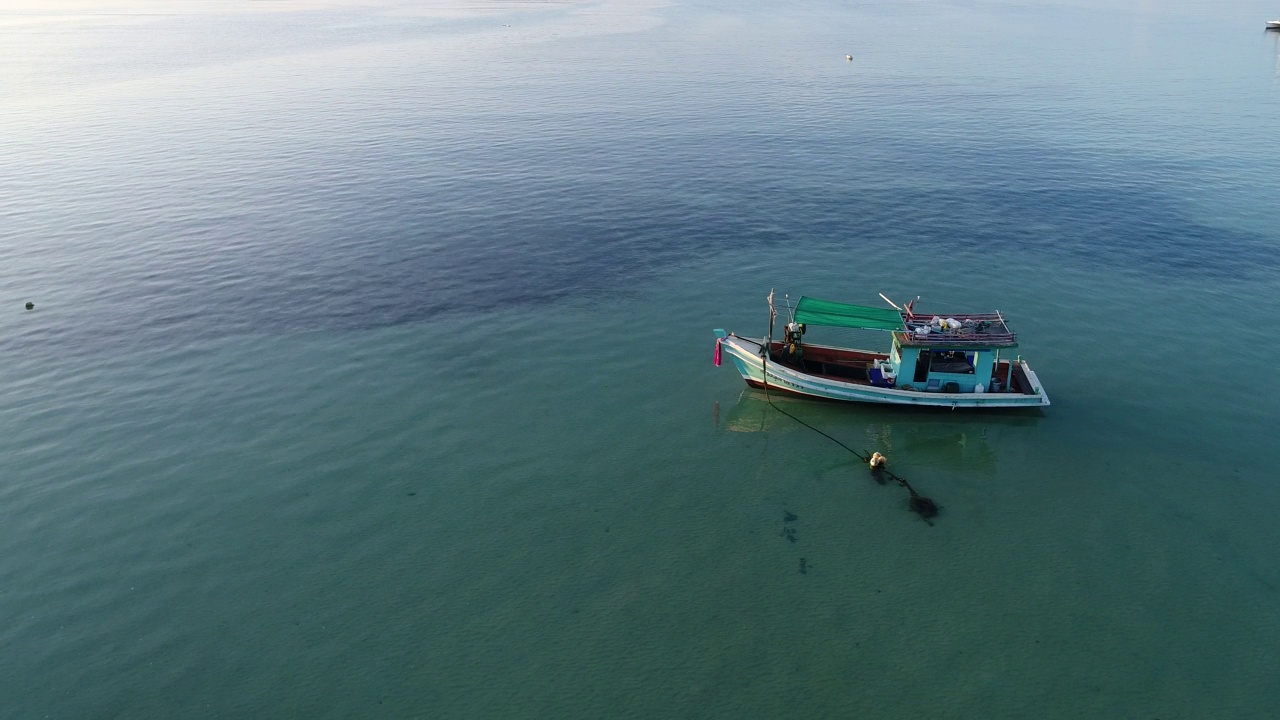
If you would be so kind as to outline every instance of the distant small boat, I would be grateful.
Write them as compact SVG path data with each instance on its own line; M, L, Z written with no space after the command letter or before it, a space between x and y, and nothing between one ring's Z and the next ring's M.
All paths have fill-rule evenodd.
M833 400L908 405L984 408L1041 407L1051 404L1035 372L1014 352L1019 342L1001 313L926 314L913 310L914 301L893 310L845 304L803 297L793 306L788 300L785 307L790 316L784 342L773 341L773 326L776 315L772 291L769 296L770 324L768 336L756 340L717 329L716 365L723 349L749 386L803 396ZM807 326L887 331L892 343L887 353L805 342Z
M1280 19L1274 20L1266 22L1266 29L1271 30L1280 30Z

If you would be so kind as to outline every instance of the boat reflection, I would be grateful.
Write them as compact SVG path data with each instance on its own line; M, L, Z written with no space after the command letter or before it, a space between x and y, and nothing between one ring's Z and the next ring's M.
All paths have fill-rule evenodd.
M764 393L751 390L743 390L736 401L725 410L721 409L719 402L715 402L714 411L717 428L735 432L754 432L783 431L800 428L796 422L775 410L766 400ZM799 403L812 401L798 401L792 398L778 397L773 401L789 409Z
M1276 52L1275 74L1280 78L1280 29L1276 29L1268 28L1266 33L1271 41Z
M844 404L826 403L784 396L774 396L772 401L862 452L882 452L890 458L910 456L913 464L946 467L960 467L980 471L995 470L999 454L989 437L1008 427L1034 427L1044 416L1024 411L986 412L980 415L923 408L898 408L887 406L852 407ZM795 421L771 407L762 391L744 390L734 404L722 407L717 402L713 409L718 429L748 433L807 431Z

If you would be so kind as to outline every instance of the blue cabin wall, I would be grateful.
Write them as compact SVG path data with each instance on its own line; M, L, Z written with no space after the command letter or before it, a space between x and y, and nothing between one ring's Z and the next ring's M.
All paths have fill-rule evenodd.
M994 350L983 349L975 351L977 355L974 362L975 372L971 377L971 383L967 391L972 392L977 384L984 384L986 392L990 390L990 379L993 371L994 355Z

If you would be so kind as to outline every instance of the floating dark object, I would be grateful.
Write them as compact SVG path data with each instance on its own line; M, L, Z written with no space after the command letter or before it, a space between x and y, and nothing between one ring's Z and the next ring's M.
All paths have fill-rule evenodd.
M910 509L925 518L931 518L937 515L938 509L935 503L930 498L917 494L913 494L910 498L909 503Z
M807 562L806 558L800 558L800 563L799 570L801 574L807 574Z
M784 511L784 522L792 522L797 520L797 516L789 511Z
M33 302L28 301L27 303L26 301L25 308L28 310L33 310L35 306Z

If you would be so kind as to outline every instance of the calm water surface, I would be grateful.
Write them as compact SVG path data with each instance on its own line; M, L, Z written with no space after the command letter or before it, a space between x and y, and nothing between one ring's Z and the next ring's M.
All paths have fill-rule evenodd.
M761 2L239 2L0 4L0 569L0 717L894 717L1269 718L1280 698L1280 601L1275 368L1280 352L1280 154L1280 36L1261 31L1276 9L1265 2L819 2L792 9ZM785 401L788 409L855 446L879 451L944 509L931 527L907 511L903 490L876 484L838 447L782 417L711 356L713 327L761 333L765 293L771 288L855 302L923 295L922 306L1005 310L1055 404L1044 413L968 414Z

